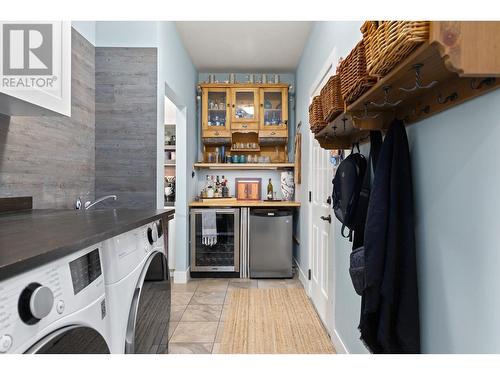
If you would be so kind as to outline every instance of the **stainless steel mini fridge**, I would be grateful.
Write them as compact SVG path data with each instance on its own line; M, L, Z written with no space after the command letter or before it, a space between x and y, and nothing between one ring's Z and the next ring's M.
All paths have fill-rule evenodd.
M292 263L293 229L293 213L291 209L252 209L250 212L249 235L249 265L251 278L289 278L293 277Z

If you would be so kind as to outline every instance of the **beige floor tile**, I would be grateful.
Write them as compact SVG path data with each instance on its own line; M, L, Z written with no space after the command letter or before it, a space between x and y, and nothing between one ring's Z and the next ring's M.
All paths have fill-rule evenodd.
M185 306L190 303L191 300L194 294L194 292L172 292L171 297L171 304L172 306L181 305Z
M211 279L207 279L205 280L201 280L197 289L197 291L207 291L220 292L224 292L227 290L229 281L224 279L217 279L215 280Z
M175 322L181 321L182 316L183 314L186 309L187 305L171 305L170 320L173 321L177 321Z
M213 342L217 331L218 323L216 322L180 322L177 326L172 337L170 341L172 343L202 343Z
M219 323L215 339L215 343L221 343L223 330L224 326L224 321L220 322Z
M169 324L168 340L170 340L179 322L174 321L170 321Z
M222 305L199 305L189 304L187 308L182 317L181 322L219 322L222 311Z
M199 284L199 281L191 281L191 280L186 283L172 283L171 286L172 292L194 292L197 288Z
M212 354L219 354L220 349L220 345L222 344L219 343L214 343L213 346L212 350Z
M215 305L220 305L224 303L226 292L204 291L198 291L194 295L190 303L192 304Z
M213 343L169 343L169 353L172 354L212 354Z

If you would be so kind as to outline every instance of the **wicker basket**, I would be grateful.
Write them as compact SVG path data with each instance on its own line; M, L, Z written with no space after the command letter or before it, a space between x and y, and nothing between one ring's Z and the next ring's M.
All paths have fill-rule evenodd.
M367 69L370 75L375 76L384 76L413 51L416 47L429 39L429 35L430 21L366 21L361 28L362 33L365 46Z
M340 76L341 86L341 91L344 101L348 104L352 103L371 87L376 82L376 78L369 75L366 68L366 61L364 45L364 41L362 39L341 63L338 70Z
M310 128L313 133L317 133L323 129L327 124L327 123L324 119L323 111L322 106L321 96L315 96L313 99L311 104L309 108L309 118Z
M340 77L339 75L335 75L330 78L322 89L321 94L322 108L325 122L331 122L338 115L344 111L344 105L341 92Z

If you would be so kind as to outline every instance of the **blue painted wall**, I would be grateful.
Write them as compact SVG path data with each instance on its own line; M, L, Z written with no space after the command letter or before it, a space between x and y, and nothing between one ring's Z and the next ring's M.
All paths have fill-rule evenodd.
M497 113L500 102L500 92L497 91L465 103L407 128L411 154L416 214L416 234L421 312L421 329L422 349L423 353L500 353L500 326L496 312L500 309L500 296L495 290L500 281L499 223L500 201L497 197L500 175L496 153L500 130L500 121ZM340 55L344 57L361 37L359 30L360 22L317 22L314 26L297 72L297 118L307 124L310 87L332 48L336 46ZM336 263L335 291L336 295L336 330L350 353L366 353L357 329L359 317L360 299L354 292L348 273L350 243L340 236L338 225L331 246L335 249ZM301 247L298 255L302 269L308 269L307 232L309 218L306 210L302 208L301 227ZM311 176L307 176L309 132L304 130L303 163L304 182ZM306 186L301 194L306 203Z
M186 50L183 45L174 22L158 22L159 60L159 76L160 82L164 82L166 86L164 91L159 93L160 101L159 107L164 109L164 96L166 90L170 99L180 108L185 110L186 120L186 126L176 126L176 142L177 146L176 155L176 245L175 268L177 273L187 270L189 265L189 255L188 240L189 234L188 203L192 201L196 192L197 178L191 176L192 167L196 160L197 152L196 92L197 72ZM160 120L163 124L163 112Z
M498 316L500 296L496 289L500 283L500 254L499 249L500 229L498 189L500 185L499 157L497 153L500 136L500 123L498 112L500 101L499 90L407 127L412 158L416 212L416 233L421 311L422 350L427 353L500 353L500 327Z

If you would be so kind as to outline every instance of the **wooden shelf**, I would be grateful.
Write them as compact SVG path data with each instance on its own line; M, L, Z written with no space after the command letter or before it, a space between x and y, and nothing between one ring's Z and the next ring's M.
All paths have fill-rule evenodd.
M164 164L164 166L175 166L176 164L176 160L166 160Z
M227 170L270 170L289 169L293 169L296 165L293 163L195 163L193 168L202 169Z
M164 145L164 150L176 150L176 145Z
M212 202L197 202L195 201L191 202L189 206L193 208L196 207L300 207L301 203L296 201L252 201L238 200L233 203L228 203L218 202L215 200Z
M467 71L451 64L450 53L457 61L456 52L450 52L450 47L439 39L443 35L447 35L449 24L445 22L433 22L431 29L431 40L419 47L385 76L379 79L375 85L353 103L347 106L345 113L340 115L315 136L322 147L327 149L348 148L354 142L366 139L369 130L386 130L394 118L403 119L407 125L417 122L460 104L466 101L496 89L500 86L500 64L491 68L491 60L497 59L500 52L497 47L493 47L491 40L482 46L490 55L482 56L484 63L490 67L487 75L484 71L475 75ZM470 34L477 31L467 24L467 30L461 23L463 38L468 40L469 44L459 46L460 54L465 55L472 48ZM414 87L416 79L414 66L422 63L420 70L421 85L425 86L435 81L433 87L406 91L400 89ZM474 68L474 72L480 71L478 62ZM396 105L389 104L401 101ZM388 91L383 88L391 87Z
M231 153L236 152L260 152L260 146L256 148L231 148L230 151Z

